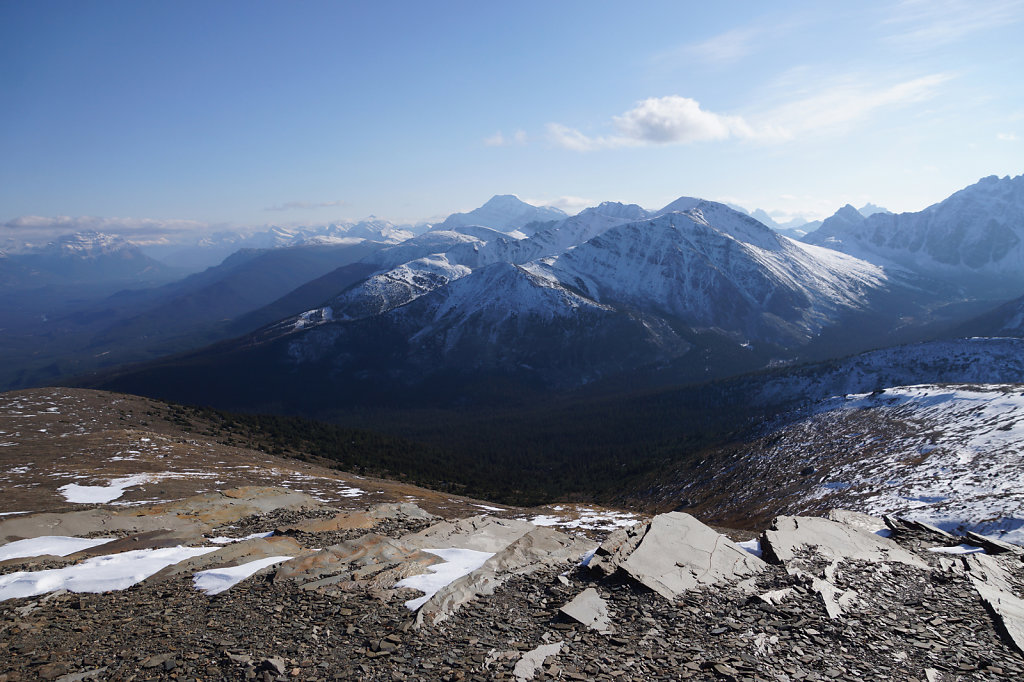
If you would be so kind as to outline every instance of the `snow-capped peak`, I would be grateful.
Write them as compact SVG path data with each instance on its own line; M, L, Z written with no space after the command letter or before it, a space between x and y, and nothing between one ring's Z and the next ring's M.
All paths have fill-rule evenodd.
M468 225L478 225L505 232L521 229L530 223L564 219L566 215L563 211L552 207L538 207L524 202L514 195L495 195L482 206L467 213L456 213L451 215L435 229L447 230Z

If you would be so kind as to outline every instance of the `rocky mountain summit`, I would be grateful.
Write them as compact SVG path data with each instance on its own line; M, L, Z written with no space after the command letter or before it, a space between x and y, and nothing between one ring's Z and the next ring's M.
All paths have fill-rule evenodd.
M574 680L1007 680L1024 676L1024 549L970 531L959 535L912 518L831 511L826 518L783 511L754 531L714 527L679 511L649 516L566 503L530 509L494 504L338 470L321 460L269 452L245 433L176 406L136 397L59 388L0 395L0 645L0 680L254 679L259 680Z
M13 516L0 522L0 625L4 680L171 679L417 679L426 680L545 679L906 680L1017 679L1024 673L1023 549L979 536L956 537L924 524L836 511L827 518L781 516L756 540L737 543L688 515L674 511L607 535L564 532L518 519L482 515L444 520L408 503L380 504L348 512L284 488L244 487L153 506ZM56 550L56 533L95 543L82 549Z

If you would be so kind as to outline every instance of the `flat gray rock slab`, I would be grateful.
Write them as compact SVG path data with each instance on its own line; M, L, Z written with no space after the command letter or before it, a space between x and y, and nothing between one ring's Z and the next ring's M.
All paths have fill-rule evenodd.
M882 530L889 531L888 527L882 518L859 512L841 509L833 509L828 512L826 517L830 520L850 526L871 533Z
M1024 652L1024 600L972 577L972 581L976 589L986 605L1002 625L1006 633L1019 651Z
M896 562L924 569L929 567L925 561L888 539L852 526L822 518L810 517L779 516L774 520L772 529L765 532L762 544L766 556L775 558L787 566L807 557L808 549L828 561L859 560L869 562Z
M767 566L764 562L688 514L676 512L655 516L650 522L613 533L597 551L590 563L591 568L608 575L620 570L642 584L669 599L673 599L684 592L700 586L732 582L763 571Z
M812 582L812 588L819 596L830 619L838 619L847 608L852 604L856 597L856 592L852 590L844 591L839 589L831 582L827 580L815 578Z
M561 613L589 628L604 634L613 632L610 610L606 602L594 588L587 588L568 603L560 608Z
M972 581L976 584L980 581L998 590L1010 593L1014 592L1011 582L1011 574L999 561L996 557L983 554L971 554L963 557L965 567L969 572Z
M535 529L534 525L526 521L514 519L503 519L482 515L453 521L443 521L421 531L402 537L403 543L425 549L439 549L458 548L495 553L501 551L523 536Z
M974 532L968 531L965 536L971 543L984 548L990 553L994 554L1005 553L1012 553L1018 556L1024 557L1024 547L979 534Z

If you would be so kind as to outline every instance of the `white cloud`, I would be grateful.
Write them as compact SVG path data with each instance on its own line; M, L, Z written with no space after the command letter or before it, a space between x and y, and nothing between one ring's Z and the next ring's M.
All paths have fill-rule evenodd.
M344 206L347 202L340 200L334 200L330 201L315 202L305 201L290 201L282 204L266 207L262 210L267 211L283 211L300 210L333 207Z
M896 6L892 16L884 24L894 27L895 31L884 39L888 42L910 49L925 50L938 48L961 40L974 33L1010 25L1024 20L1024 0L987 0L981 3L974 0L905 0Z
M768 129L756 129L739 116L724 115L704 110L696 100L675 95L643 99L632 109L619 116L612 116L612 122L618 132L614 135L592 137L570 127L556 123L548 124L549 136L555 144L564 148L580 151L605 148L676 144L721 140L732 138L755 139L777 136L778 132Z
M1013 142L1019 141L1020 138L1014 133L998 133L996 136L998 140L1002 141Z
M487 146L497 147L500 146L510 146L515 145L520 146L526 144L528 137L526 132L522 130L515 131L510 137L506 137L500 129L492 136L485 138L484 143Z

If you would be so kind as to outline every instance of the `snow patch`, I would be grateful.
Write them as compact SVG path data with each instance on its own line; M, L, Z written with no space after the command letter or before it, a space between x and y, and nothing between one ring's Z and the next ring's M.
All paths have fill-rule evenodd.
M205 570L196 573L193 579L194 586L208 595L214 595L225 591L264 568L277 564L292 558L288 556L274 556L231 567Z
M84 504L100 504L110 502L121 497L127 488L144 483L151 479L147 473L111 480L106 486L88 486L76 484L67 484L57 489L68 502Z
M110 542L113 538L94 538L90 539L65 536L41 536L12 542L0 547L0 561L16 558L34 557L47 555L60 556L65 556Z
M226 544L253 539L270 537L274 535L274 531L270 531L271 532L256 533L239 538L234 538L221 536L209 539L208 541L215 544Z
M18 572L0 576L0 601L38 595L63 589L72 592L82 592L97 593L125 589L142 581L166 567L188 559L215 551L217 547L192 547L178 546L172 548L137 550L92 558L69 567L31 572Z
M409 588L425 592L425 596L405 602L406 607L414 611L424 604L439 590L463 576L469 574L481 566L495 554L467 549L454 548L450 549L429 549L423 550L444 559L444 563L427 567L430 573L407 577L397 583L394 587Z

